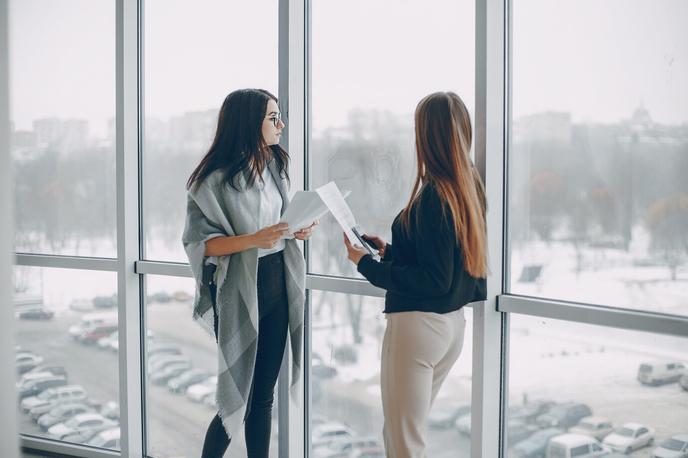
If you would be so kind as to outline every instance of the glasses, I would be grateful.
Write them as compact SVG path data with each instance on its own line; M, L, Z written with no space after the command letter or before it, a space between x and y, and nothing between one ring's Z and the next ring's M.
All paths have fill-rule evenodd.
M282 120L281 113L276 113L278 114L272 115L268 118L269 122L270 120L274 126L274 127L278 127L278 125Z

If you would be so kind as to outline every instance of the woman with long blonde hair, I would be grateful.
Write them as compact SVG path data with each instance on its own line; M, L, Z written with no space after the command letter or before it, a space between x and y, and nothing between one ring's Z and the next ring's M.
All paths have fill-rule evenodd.
M374 235L364 235L379 250L381 261L377 261L360 247L353 245L344 237L349 259L356 264L359 272L374 285L386 290L385 310L387 325L383 343L381 362L381 384L384 418L384 439L387 456L393 458L425 458L425 428L427 416L443 382L460 355L463 346L465 323L463 307L468 303L486 299L487 258L484 187L469 157L472 134L470 116L462 100L453 92L437 92L427 96L419 102L415 112L415 128L417 163L417 174L409 202L392 223L392 244Z

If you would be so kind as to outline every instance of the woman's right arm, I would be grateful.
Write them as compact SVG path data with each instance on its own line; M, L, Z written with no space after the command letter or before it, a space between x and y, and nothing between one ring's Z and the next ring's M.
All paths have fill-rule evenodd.
M250 249L257 248L269 249L273 247L278 243L282 236L289 234L289 229L287 223L282 223L264 228L252 234L248 234L235 236L224 236L216 237L206 241L205 256L218 256L229 255Z

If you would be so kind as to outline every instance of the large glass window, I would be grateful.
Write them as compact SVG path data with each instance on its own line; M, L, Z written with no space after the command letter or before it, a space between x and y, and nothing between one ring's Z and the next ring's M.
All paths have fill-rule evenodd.
M119 406L117 339L118 324L117 320L116 273L16 266L14 270L14 301L16 340L17 386L20 414L20 432L24 434L112 449L119 449Z
M344 450L368 449L372 457L374 451L384 453L382 434L383 418L380 381L381 351L386 325L383 313L384 300L372 297L317 291L312 291L312 327L311 394L312 401L311 436L314 457L336 456ZM443 458L470 456L470 419L472 344L472 316L470 308L464 310L467 321L462 354L445 381L429 414L426 442L428 456ZM335 435L340 437L333 441Z
M115 137L114 132L115 102L115 1L69 0L65 1L17 0L9 2L10 54L9 62L11 105L10 110L11 128L10 137L15 187L15 250L21 252L70 255L112 257L116 255Z
M146 275L147 369L147 415L148 455L158 458L187 457L200 456L207 427L217 411L216 402L217 346L214 338L192 319L192 303L195 286L193 279L182 279L174 277ZM230 458L246 457L243 429L237 435L226 456ZM270 452L272 457L277 457L278 448L277 435L277 406L275 401Z
M515 0L513 7L513 116L511 122L509 227L510 293L611 305L683 315L688 313L685 297L685 282L688 277L688 144L688 66L684 63L688 50L688 32L682 19L688 16L688 3L673 0L623 2Z
M672 444L672 438L682 434L684 443L688 418L688 382L686 352L688 339L531 317L511 315L508 437L509 457L541 457L548 446L557 449L585 445L591 449L601 446L635 457L670 456L677 450L657 450ZM582 435L589 439L573 443L573 439L562 437L565 433ZM553 450L549 456L561 456Z
M224 98L233 90L250 87L266 89L278 96L278 3L273 1L229 2L217 0L204 0L191 3L179 0L150 0L145 2L145 115L144 196L145 259L187 262L181 243L186 207L186 181L211 144L217 123L218 113Z
M438 0L427 2L369 2L361 0L337 3L314 0L312 4L312 130L309 171L312 190L333 180L342 191L351 190L348 202L364 231L387 237L393 219L408 201L415 172L413 113L422 97L436 91L453 91L459 94L472 112L474 92L474 2ZM321 274L352 276L357 274L353 265L346 259L341 230L332 217L328 215L311 242L310 272Z

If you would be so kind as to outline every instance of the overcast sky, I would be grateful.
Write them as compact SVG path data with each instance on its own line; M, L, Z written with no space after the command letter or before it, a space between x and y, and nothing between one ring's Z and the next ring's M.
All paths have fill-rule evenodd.
M642 102L658 122L688 123L688 0L513 0L513 99L515 116L548 110L570 111L576 120L612 122L628 117ZM316 130L344 123L350 109L382 109L409 115L421 97L436 90L453 90L460 94L472 110L474 103L474 2L462 0L348 0L344 2L313 0L313 119ZM277 0L147 0L146 5L145 103L147 116L166 118L189 110L218 109L225 95L233 89L251 86L277 91ZM103 132L106 120L115 114L115 13L113 0L10 0L12 117L18 128L30 128L32 119L51 116L90 119L94 132Z

